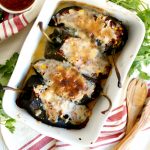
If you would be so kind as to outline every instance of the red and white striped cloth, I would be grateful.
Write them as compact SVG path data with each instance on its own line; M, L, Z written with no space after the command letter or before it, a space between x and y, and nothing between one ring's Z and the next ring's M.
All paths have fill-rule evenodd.
M127 117L126 100L124 100L122 105L112 110L112 111L103 126L100 136L95 143L90 146L92 147L85 148L81 148L83 150L93 150L100 149L100 147L105 146L111 145L114 143L118 142L124 136L127 119ZM5 13L4 16L4 20L0 25L0 41L5 39L17 33L25 27L29 23L36 18L44 1L38 0L37 1L34 7L29 11L22 14L16 15L9 14ZM18 150L55 150L64 150L77 149L79 150L80 148L76 148L73 146L50 137L45 136L40 134L35 134L37 135L33 138L29 138L29 134L33 133L29 133L22 136L22 140L24 138L20 144ZM149 86L149 92L148 97L150 97L150 83ZM14 138L15 142L19 137L20 139L20 134L18 137Z
M0 22L0 41L4 40L13 35L17 33L25 27L36 18L36 17L40 11L41 8L45 0L36 0L36 1L33 7L28 11L22 14L12 15L14 14L9 14L5 12L4 15L4 20L1 24Z

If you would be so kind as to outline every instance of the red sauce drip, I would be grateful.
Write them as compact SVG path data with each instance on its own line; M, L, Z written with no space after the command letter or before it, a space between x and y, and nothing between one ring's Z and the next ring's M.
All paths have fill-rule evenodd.
M18 11L23 10L27 8L32 5L32 2L33 4L34 0L0 0L0 4L7 8L8 9L15 11Z

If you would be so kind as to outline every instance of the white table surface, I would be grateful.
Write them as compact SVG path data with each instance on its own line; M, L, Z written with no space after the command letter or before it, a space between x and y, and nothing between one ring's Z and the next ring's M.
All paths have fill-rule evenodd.
M29 31L32 26L32 23L29 25L19 33L16 35L0 43L0 64L4 63L7 59L11 57L14 52L19 52L26 37ZM150 129L143 133L142 132L137 135L134 141L132 146L132 150L150 150ZM5 136L4 141L1 133L1 129L2 129L0 126L0 150L8 150L4 142L5 141L7 140ZM147 3L150 4L150 0L146 0ZM106 148L102 150L106 150L108 148Z

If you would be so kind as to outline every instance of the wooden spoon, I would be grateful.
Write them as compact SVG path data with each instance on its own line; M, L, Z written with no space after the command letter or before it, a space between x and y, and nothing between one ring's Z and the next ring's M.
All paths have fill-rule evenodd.
M128 113L128 117L126 133L127 135L133 127L139 114L142 110L144 104L148 93L148 91L146 83L139 79L133 79L129 84L128 88L127 89L127 105Z
M121 140L121 142L113 149L116 150L129 150L130 147L134 138L138 132L142 130L149 124L150 124L150 97L142 113L140 120L136 122L136 123L129 133L125 136L123 140Z
M128 114L128 118L127 129L126 136L122 139L120 143L115 146L114 150L128 150L132 141L134 137L137 133L139 131L142 129L148 120L148 115L150 115L150 100L147 104L145 108L139 121L136 123L137 118L139 114L142 110L146 99L147 95L148 92L146 83L139 79L133 79L129 84L127 91L127 100ZM149 109L149 113L148 111ZM149 120L150 122L150 119Z

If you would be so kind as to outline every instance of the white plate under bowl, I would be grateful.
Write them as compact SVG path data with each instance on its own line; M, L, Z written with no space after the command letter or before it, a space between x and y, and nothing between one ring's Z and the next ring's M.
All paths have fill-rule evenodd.
M78 130L69 130L50 126L43 123L40 123L24 110L20 108L16 105L16 99L18 95L14 92L10 91L6 91L3 98L3 107L6 113L13 118L20 121L41 133L55 138L68 143L83 146L88 146L96 140L99 135L102 126L108 115L108 113L104 115L100 112L106 109L107 105L107 101L102 97L98 99L96 105L93 110L92 115L90 119L85 128ZM97 7L102 8L115 17L122 21L128 28L128 40L119 57L117 63L117 65L121 74L122 79L122 83L124 83L125 79L133 61L135 58L143 40L145 32L145 28L143 22L133 13L113 3L96 0L75 0L73 1L82 2L88 4L93 5ZM32 61L32 57L38 45L40 39L42 35L37 25L39 21L43 22L44 29L47 29L48 23L60 1L61 0L50 1L46 0L44 5L28 36L23 45L17 64L9 82L8 86L17 87L21 86L22 82L28 71ZM113 68L113 70L111 75L108 79L105 87L105 91L111 99L114 107L116 102L118 102L121 91L117 86L117 80L116 75ZM79 140L80 137L83 140ZM69 3L69 0L66 1Z

